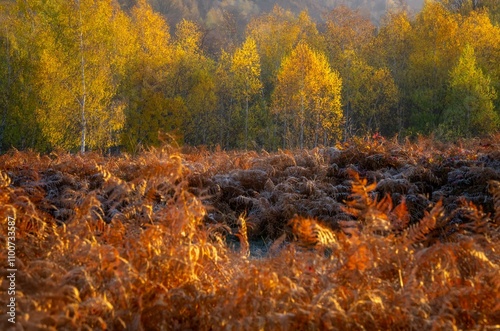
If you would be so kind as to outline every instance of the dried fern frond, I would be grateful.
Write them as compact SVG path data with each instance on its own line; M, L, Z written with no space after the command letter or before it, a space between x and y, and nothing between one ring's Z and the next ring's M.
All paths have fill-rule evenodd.
M390 220L392 225L392 229L395 231L401 231L407 227L410 221L410 217L406 203L406 199L404 198L403 198L400 204L399 204L390 212L389 217Z
M290 220L289 224L292 228L292 233L296 239L296 244L303 249L319 249L336 247L338 245L335 233L329 228L321 224L316 220L308 218L299 217L298 216Z
M361 179L358 173L348 168L349 175L353 178L350 199L346 203L347 207L342 207L343 211L353 216L362 222L363 227L367 230L373 233L385 233L391 229L391 224L389 215L393 208L392 200L389 194L387 194L379 201L372 197L377 186L375 182L368 185L367 179Z
M11 183L11 179L8 174L2 171L0 171L0 188L4 188L8 187Z
M272 254L276 254L280 249L285 241L287 237L287 235L285 231L284 233L275 240L274 240L269 249L269 253Z
M352 179L351 189L351 193L349 196L350 200L346 201L346 207L344 207L344 211L356 217L361 217L366 214L368 209L374 206L374 200L369 194L374 191L376 187L376 182L369 185L366 178L361 179L358 173L351 169L347 169L348 172Z
M467 222L463 222L457 226L460 232L465 231L469 233L478 234L489 234L489 227L491 220L488 214L484 213L481 206L477 207L475 204L462 198L461 201L461 207L457 209L455 213L469 221Z
M246 216L247 215L243 214L239 216L238 220L238 224L239 228L237 233L236 234L240 242L240 254L244 257L248 257L250 254L250 247L248 239L247 228L247 223L245 218Z
M425 211L424 216L419 222L411 226L407 230L407 236L408 244L411 244L421 242L427 239L427 237L432 231L436 226L437 222L443 217L444 207L442 206L442 202L440 199L430 211L431 212Z

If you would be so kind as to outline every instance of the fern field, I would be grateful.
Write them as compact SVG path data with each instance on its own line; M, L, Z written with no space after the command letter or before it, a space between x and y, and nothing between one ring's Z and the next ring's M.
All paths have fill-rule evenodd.
M0 242L7 248L8 219L16 219L16 324L12 324L2 312L1 330L443 330L464 329L495 330L500 326L500 136L445 145L426 139L401 144L379 138L359 140L329 148L278 152L230 152L166 148L147 151L135 156L70 155L65 153L45 155L14 151L0 157ZM7 271L1 268L2 308L9 302Z

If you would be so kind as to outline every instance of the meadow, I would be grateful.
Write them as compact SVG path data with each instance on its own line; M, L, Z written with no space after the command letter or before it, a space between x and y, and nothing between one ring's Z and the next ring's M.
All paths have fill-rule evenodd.
M132 155L108 156L96 153L74 154L63 152L44 155L14 150L0 156L0 240L6 252L10 219L15 221L15 296L9 295L6 269L1 268L1 307L15 297L16 309L15 325L2 313L1 330L378 330L441 330L472 329L491 330L500 328L500 135L445 144L428 138L399 142L376 137L360 138L334 147L272 152L243 152L169 147L155 148Z

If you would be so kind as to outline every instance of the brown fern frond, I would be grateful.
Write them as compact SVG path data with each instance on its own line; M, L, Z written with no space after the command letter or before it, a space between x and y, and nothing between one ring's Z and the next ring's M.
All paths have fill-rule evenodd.
M347 169L348 172L352 179L351 189L351 193L349 196L350 200L346 201L346 207L343 208L344 211L356 217L361 217L366 214L366 212L369 208L373 206L374 202L371 196L370 198L370 193L374 191L376 187L375 183L368 185L367 179L363 178L363 179L360 178L358 173L351 169Z
M245 218L246 216L247 215L243 214L239 216L238 221L238 226L239 228L237 233L236 234L240 242L240 254L245 258L249 256L250 254L250 248L247 231L247 223Z
M370 193L376 189L377 184L375 183L368 185L368 180L365 178L361 179L358 172L348 167L347 172L352 179L351 195L354 199L360 203L367 205L371 205L374 200L370 197Z
M11 183L11 179L8 174L2 171L0 171L0 188L4 188L8 187Z
M285 231L282 235L275 240L274 241L271 245L269 249L269 253L272 254L274 254L278 252L283 245L287 237L287 235Z
M367 228L374 233L383 233L391 229L391 227L389 214L393 208L392 200L390 195L386 194L378 203L374 196L373 198L373 193L377 186L375 182L368 185L367 179L360 179L359 174L348 168L349 175L353 178L350 199L346 203L347 207L342 207L343 211L355 217L362 222L363 226Z
M321 224L316 220L308 218L298 217L294 217L289 223L292 227L292 232L296 239L296 242L299 247L306 249L319 249L332 247L337 245L336 235L331 229Z
M435 205L430 212L426 211L423 218L416 224L409 227L407 231L407 239L409 244L417 243L426 240L428 235L432 232L436 226L436 224L443 216L444 208L442 205L442 201L440 200Z
M410 214L408 213L408 209L406 204L406 200L407 199L403 198L400 204L399 204L390 212L389 217L390 220L392 225L392 229L396 231L401 231L407 227L410 221Z
M459 225L459 230L464 230L471 233L480 234L484 234L488 233L489 228L488 228L491 221L489 215L483 212L482 207L478 207L473 203L464 199L462 201L462 206L457 210L462 216L471 221L472 222L466 222Z
M269 178L268 178L265 183L264 186L264 190L269 192L273 192L275 189L275 185L271 179Z
M231 231L230 227L224 224L220 223L215 223L217 224L211 224L207 225L207 229L208 237L209 238L214 242L218 243L222 245L224 241L224 238L226 235L231 233Z

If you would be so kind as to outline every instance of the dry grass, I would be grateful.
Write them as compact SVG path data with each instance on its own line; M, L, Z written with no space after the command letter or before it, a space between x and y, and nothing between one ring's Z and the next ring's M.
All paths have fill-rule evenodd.
M47 156L15 151L0 157L0 240L5 248L8 216L15 217L17 229L16 250L17 265L16 292L18 329L32 330L166 330L256 330L335 330L492 329L500 327L500 208L500 148L497 136L487 141L468 141L452 146L439 146L425 139L401 145L391 141L362 140L333 148L278 153L183 151L167 148L146 152L138 156L105 157L95 154L78 155L52 154ZM254 241L263 237L269 244L269 252L258 259L250 255ZM6 272L2 269L1 301L6 303ZM12 327L3 317L0 329Z

